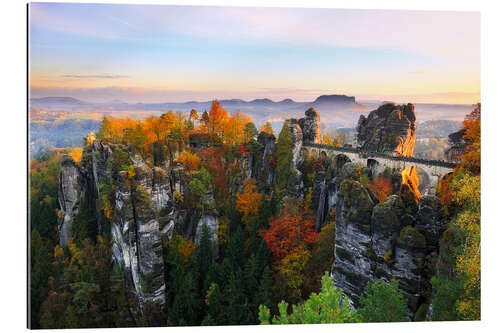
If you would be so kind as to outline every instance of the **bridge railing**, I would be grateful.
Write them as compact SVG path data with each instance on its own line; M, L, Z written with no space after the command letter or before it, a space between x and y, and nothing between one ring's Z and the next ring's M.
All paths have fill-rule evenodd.
M399 156L395 156L390 154L378 152L368 151L362 149L349 147L339 147L331 145L310 143L308 143L303 146L315 148L330 150L347 153L354 153L362 155L365 158L376 157L398 161L402 161L412 163L443 167L453 169L458 165L456 163L440 160L431 160L419 158L411 157Z

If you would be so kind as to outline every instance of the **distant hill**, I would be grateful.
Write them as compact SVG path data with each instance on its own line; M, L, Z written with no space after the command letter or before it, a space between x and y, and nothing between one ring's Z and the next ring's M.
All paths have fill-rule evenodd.
M279 122L291 117L300 117L307 108L314 107L320 114L322 122L333 123L355 123L359 117L360 112L369 111L367 107L356 102L354 96L338 95L323 95L310 102L297 102L289 98L277 101L266 98L247 101L240 99L226 99L220 100L222 106L230 112L239 110L250 115L258 125L266 121ZM81 112L102 110L104 106L107 111L148 111L165 112L169 110L189 112L192 108L199 112L208 111L211 105L211 101L191 101L179 103L166 102L160 103L127 103L119 100L115 100L105 103L95 103L82 101L71 97L47 97L43 98L32 98L30 102L32 107L55 110L60 109L68 109Z
M31 106L38 107L46 107L67 106L79 106L88 105L91 103L86 102L70 97L46 97L42 98L30 98Z
M251 116L257 125L267 121L272 122L273 126L280 127L280 123L285 119L293 117L302 117L305 110L313 106L320 114L322 123L335 124L341 126L353 126L357 123L359 116L377 108L383 101L372 101L360 102L353 96L331 94L333 95L322 95L310 102L298 102L288 98L278 101L265 98L248 101L240 99L226 99L220 100L222 106L230 112L239 110ZM129 103L118 100L102 103L87 102L70 97L45 97L43 98L33 98L29 101L31 107L53 110L65 110L83 112L103 112L103 110L117 112L143 112L160 113L170 110L188 112L194 109L201 113L210 109L211 101L166 102L158 103ZM444 119L462 121L465 115L472 110L472 105L423 104L415 103L415 110L418 123L430 120Z

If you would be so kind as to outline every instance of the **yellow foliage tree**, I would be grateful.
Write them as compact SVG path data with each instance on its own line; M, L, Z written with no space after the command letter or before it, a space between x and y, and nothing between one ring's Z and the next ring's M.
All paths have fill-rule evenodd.
M188 151L184 151L179 154L179 155L175 161L181 164L185 167L187 173L192 173L197 172L200 168L201 161L199 157L195 154L192 153Z
M274 134L273 129L270 123L269 122L265 122L267 123L262 124L260 128L260 132L263 132L269 134Z
M298 294L302 288L304 281L304 269L311 255L310 251L308 251L304 246L300 246L294 250L294 251L284 258L281 261L278 267L278 271L279 273L286 283L288 288L290 289L291 294Z

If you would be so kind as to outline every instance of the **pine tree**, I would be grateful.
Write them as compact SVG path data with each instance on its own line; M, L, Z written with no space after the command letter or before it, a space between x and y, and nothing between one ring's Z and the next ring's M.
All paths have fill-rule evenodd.
M398 281L392 280L389 284L381 280L374 282L369 282L366 287L366 294L360 298L361 307L358 312L362 317L364 322L396 322L409 321L407 302L402 293L398 288Z
M202 227L199 249L198 250L198 261L200 276L200 281L201 285L202 295L205 295L214 278L214 259L212 243L209 227L205 224Z

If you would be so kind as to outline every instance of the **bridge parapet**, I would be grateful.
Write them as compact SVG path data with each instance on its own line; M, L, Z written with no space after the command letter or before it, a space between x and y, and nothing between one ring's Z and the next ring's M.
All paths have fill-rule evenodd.
M366 151L361 149L348 147L339 147L331 145L321 144L308 143L303 145L305 147L336 151L340 153L353 153L361 155L364 158L381 158L396 161L406 162L414 164L421 164L429 166L435 166L450 169L454 169L457 165L456 163L439 160L431 160L419 158L411 157L400 156L396 156L389 154L377 152L370 151Z

